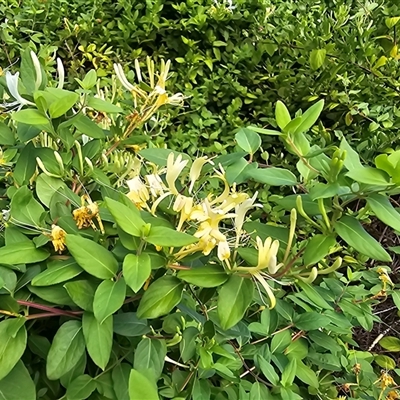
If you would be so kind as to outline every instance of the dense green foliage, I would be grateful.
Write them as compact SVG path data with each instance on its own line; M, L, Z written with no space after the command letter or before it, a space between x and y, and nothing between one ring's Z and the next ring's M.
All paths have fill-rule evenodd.
M396 29L400 24L395 1L382 5L366 1L286 2L189 0L180 3L164 1L7 1L0 8L8 20L2 21L2 53L0 145L0 390L3 400L207 400L396 399L400 373L394 353L400 351L400 341L394 328L386 325L377 307L400 309L400 286L391 268L399 254L400 215L397 200L400 189L400 152L397 148L399 76ZM367 332L383 324L383 334L361 348L359 332ZM373 232L376 225L382 226L382 235Z
M387 18L397 17L397 0L390 0L380 4L370 1L337 0L323 1L297 1L237 0L230 12L227 1L193 0L182 2L168 1L98 0L94 2L79 0L69 1L7 0L0 8L9 21L2 24L3 65L17 60L20 49L29 45L38 48L46 62L55 49L69 68L71 77L93 67L99 68L99 75L109 76L113 61L120 60L127 62L150 55L155 59L162 57L174 60L174 71L170 84L173 91L180 91L191 97L186 102L188 106L171 124L164 120L163 130L153 134L166 137L170 147L187 151L192 154L198 151L215 152L234 145L232 130L248 122L265 125L273 123L273 107L277 100L283 100L293 112L317 98L325 98L326 105L318 132L328 144L345 134L348 139L353 138L368 160L372 152L385 149L397 136L399 112L396 105L399 94L399 63L397 51L396 27ZM267 142L263 146L273 155L277 152L273 143Z

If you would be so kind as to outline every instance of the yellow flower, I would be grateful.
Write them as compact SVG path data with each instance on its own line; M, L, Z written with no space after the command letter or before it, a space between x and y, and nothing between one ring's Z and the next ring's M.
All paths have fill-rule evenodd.
M259 270L268 269L270 274L275 274L282 265L283 264L277 264L277 253L279 249L279 241L277 240L272 241L272 238L267 238L264 243L262 241L260 237L257 237L256 239L258 251L258 263L256 269Z
M178 155L175 161L175 155L171 152L167 158L166 179L170 192L174 195L178 195L179 193L176 188L175 183L181 173L187 164L189 160L182 160L182 155Z
M228 260L230 257L230 250L229 245L227 241L220 241L218 244L218 249L217 253L219 260L224 261Z
M86 195L81 197L82 205L81 207L73 211L73 218L76 222L78 229L86 228L90 226L94 229L97 229L95 225L92 220L95 218L98 222L100 229L101 233L104 233L104 229L99 213L99 209L98 204L94 202ZM88 206L85 205L85 200L89 201L88 202Z
M212 161L208 160L207 156L202 157L198 158L192 163L191 169L190 167L189 177L191 182L189 188L189 193L191 193L193 189L195 183L200 176L202 168L207 162L211 162Z
M139 176L138 176L131 179L126 182L128 186L129 190L128 196L136 206L139 209L148 208L147 202L150 197L148 190L146 186L142 181Z
M166 188L162 181L160 176L157 174L147 174L149 175L145 175L145 180L152 196L155 198L163 194Z
M179 231L181 230L184 223L185 222L190 218L192 210L193 204L193 198L178 194L175 201L173 206L173 210L176 212L180 212L180 219L176 229Z
M399 400L400 398L399 392L395 390L393 390L389 392L386 397L386 400Z
M60 253L65 250L65 241L66 233L62 228L58 226L53 224L50 236L52 243L54 247L55 251Z

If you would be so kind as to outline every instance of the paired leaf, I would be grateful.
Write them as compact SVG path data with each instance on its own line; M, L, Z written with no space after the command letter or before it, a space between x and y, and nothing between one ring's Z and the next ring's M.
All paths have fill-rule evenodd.
M221 285L227 281L229 276L226 273L222 267L214 265L208 265L196 268L193 268L189 270L180 270L177 277L191 284L195 285L199 287L208 288L216 287Z
M145 253L139 255L129 254L125 257L123 264L123 274L127 285L136 293L141 289L144 284L151 274L151 259L149 255Z

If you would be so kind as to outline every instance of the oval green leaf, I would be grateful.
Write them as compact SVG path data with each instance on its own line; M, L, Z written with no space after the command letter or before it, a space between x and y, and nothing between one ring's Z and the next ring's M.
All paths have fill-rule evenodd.
M123 264L123 274L127 285L136 293L141 289L143 285L149 277L151 273L151 259L149 255L145 253L143 253L138 256L133 254L128 254L125 258Z
M272 168L255 169L251 169L247 171L247 177L253 179L254 181L272 186L285 186L283 185L293 186L297 184L297 179L295 175L290 171L282 168L270 167Z
M208 288L216 287L222 285L227 281L229 276L226 273L223 268L215 265L207 265L202 267L194 268L187 270L180 270L177 276L188 283L195 285L199 287Z

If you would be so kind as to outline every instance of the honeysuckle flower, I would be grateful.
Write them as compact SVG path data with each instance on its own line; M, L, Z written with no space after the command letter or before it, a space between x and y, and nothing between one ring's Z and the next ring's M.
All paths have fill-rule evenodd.
M61 253L64 249L65 251L65 244L66 232L62 228L58 226L53 224L50 236L52 243L54 247L55 251Z
M27 100L23 98L20 94L18 89L19 77L19 72L17 72L13 75L10 71L6 71L6 81L7 87L10 93L15 100L16 101L5 105L8 107L11 107L18 106L19 109L23 107L25 105L35 105L34 103Z
M35 90L37 90L39 89L42 82L42 74L40 62L36 54L32 51L30 53L31 57L35 70L36 79L35 80Z
M260 272L257 272L251 275L262 285L268 296L270 301L270 305L269 308L272 309L276 306L276 298L271 288Z
M189 174L189 178L191 182L188 190L190 194L193 190L195 183L200 176L203 166L208 162L212 163L212 161L208 159L207 155L202 157L196 158L192 164Z
M148 208L147 202L150 198L150 196L147 188L139 176L137 176L125 182L128 184L129 191L127 195L135 204L138 209Z
M180 218L176 229L179 231L181 230L184 223L185 222L190 218L193 206L193 198L178 194L175 201L173 206L173 210L177 212L180 212Z
M272 241L272 238L269 237L263 242L261 238L257 236L256 240L258 251L258 263L256 267L257 270L262 270L267 269L271 275L275 274L282 265L277 263L277 255L279 248L279 241L277 240Z
M135 89L135 86L130 83L129 82L127 79L122 67L122 65L120 64L115 63L114 66L114 70L118 79L124 88L131 92Z
M58 83L57 88L62 89L64 85L65 75L65 71L62 62L60 58L57 58L57 67L58 79Z
M181 155L177 155L179 156L175 159L175 154L171 152L167 158L166 177L167 184L170 192L175 195L178 195L179 193L176 188L175 183L181 173L187 164L189 160L183 160Z
M235 218L235 228L236 234L237 240L236 238L237 244L238 244L244 223L247 212L251 209L255 207L262 207L262 205L254 202L257 200L258 192L256 192L253 196L252 198L248 198L242 202L236 205L235 210L236 217Z
M151 195L155 198L161 195L165 192L166 188L161 178L158 174L149 174L144 177L147 184L149 188Z
M99 213L99 208L97 203L92 201L88 195L85 195L81 197L82 206L78 208L73 211L73 218L76 222L78 229L85 228L91 226L95 230L97 229L92 219L96 219L99 225L101 233L104 234L104 229ZM87 201L89 205L85 205L85 201Z
M229 259L231 252L230 254L230 250L229 245L227 241L220 241L218 244L218 246L217 255L220 261L225 261Z

